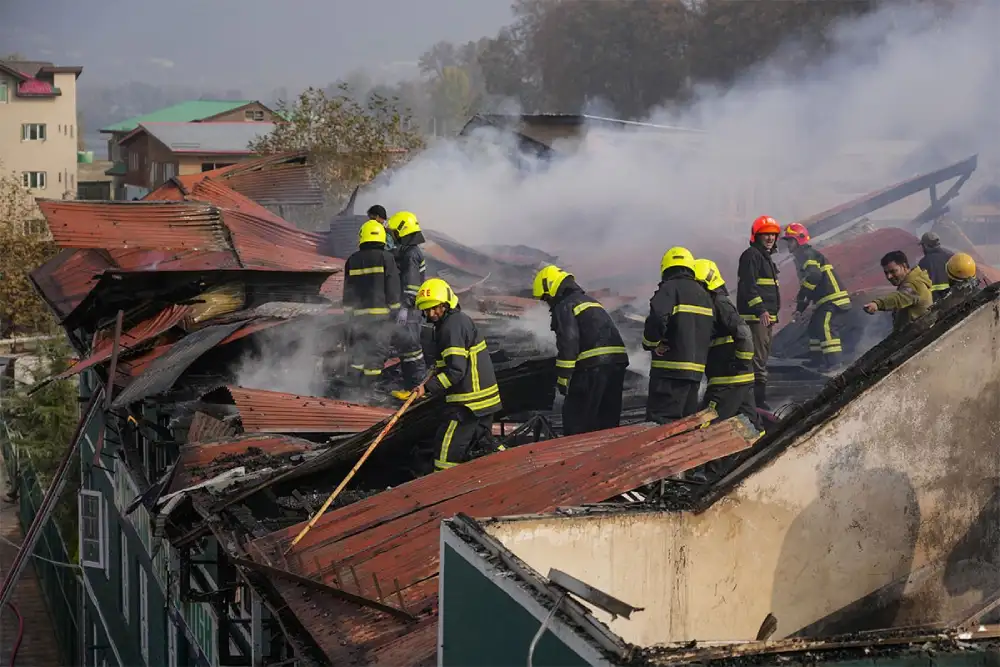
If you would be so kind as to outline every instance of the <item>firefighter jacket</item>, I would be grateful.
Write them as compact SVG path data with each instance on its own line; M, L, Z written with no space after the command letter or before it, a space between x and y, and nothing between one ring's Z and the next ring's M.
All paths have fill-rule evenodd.
M397 267L394 257L379 243L364 243L347 259L344 269L343 305L347 313L356 317L385 317L400 307L400 281Z
M931 281L926 271L918 267L914 267L904 278L895 292L881 298L873 299L880 311L893 311L893 330L898 331L927 312L933 303L930 289Z
M627 351L619 331L604 307L585 293L572 278L565 278L550 305L551 315L551 329L555 333L558 353L556 364L558 384L568 388L574 369L584 369L607 364L629 365Z
M931 283L931 289L933 301L937 301L945 295L950 286L946 265L953 253L940 247L925 250L924 258L919 261L918 267L928 273Z
M706 288L695 280L693 272L684 268L671 268L663 272L663 278L650 302L650 313L645 322L642 343L644 349L653 352L650 374L651 383L658 378L663 378L699 381L704 373L708 350L712 335L714 317L713 302ZM662 356L655 353L656 348L662 344L666 349Z
M754 352L752 335L749 327L738 313L736 307L728 297L725 287L721 287L710 293L713 303L714 317L712 338L707 356L706 373L709 385L736 385L753 384L755 379L752 364Z
M433 342L437 374L428 381L426 388L429 393L445 393L447 403L466 407L475 415L480 417L496 413L502 410L501 396L485 339L480 335L472 319L458 308L447 311L441 319L434 324Z
M737 302L738 313L748 322L757 322L765 311L769 312L773 322L777 322L777 316L780 309L780 298L778 278L778 270L768 251L756 243L751 243L749 247L740 255L738 273Z
M417 292L421 284L425 281L426 265L422 251L418 245L424 242L424 237L420 231L402 238L400 244L395 251L395 256L400 276L402 291L402 307L413 310Z
M845 310L850 308L850 299L834 269L822 253L809 245L804 245L795 250L793 254L800 280L800 287L797 298L797 311L802 312L813 302L817 307L829 305Z

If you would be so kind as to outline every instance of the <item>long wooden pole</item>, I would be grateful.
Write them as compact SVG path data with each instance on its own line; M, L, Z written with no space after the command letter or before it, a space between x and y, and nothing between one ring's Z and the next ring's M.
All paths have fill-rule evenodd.
M311 518L283 553L287 555L304 537L331 505L392 428L417 397L414 390L407 399L386 425L347 475L334 490L322 506ZM433 374L428 374L419 386L423 387Z

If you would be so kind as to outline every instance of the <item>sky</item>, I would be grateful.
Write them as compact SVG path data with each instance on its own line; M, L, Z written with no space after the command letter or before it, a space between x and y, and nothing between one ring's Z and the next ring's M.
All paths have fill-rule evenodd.
M89 80L105 83L139 80L151 83L185 83L263 92L282 85L292 88L326 84L362 66L393 79L414 74L417 58L433 43L443 40L459 42L492 35L512 19L510 0L204 0L88 0L34 0L30 2L0 1L0 52L19 52L33 59L85 66L81 87Z

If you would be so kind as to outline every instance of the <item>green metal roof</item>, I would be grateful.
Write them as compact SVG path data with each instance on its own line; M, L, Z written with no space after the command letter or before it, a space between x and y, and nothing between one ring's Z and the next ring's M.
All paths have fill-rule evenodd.
M115 162L111 167L104 172L105 175L114 176L121 176L127 174L127 165L123 162Z
M252 103L254 100L194 100L184 102L146 114L130 118L101 129L103 133L120 132L132 132L140 123L151 122L192 122L197 121L224 113Z

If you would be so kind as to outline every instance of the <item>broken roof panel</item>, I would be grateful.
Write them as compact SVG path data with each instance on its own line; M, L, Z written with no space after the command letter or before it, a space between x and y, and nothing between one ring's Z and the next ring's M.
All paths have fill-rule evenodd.
M307 601L294 583L278 580L272 582L327 656L335 664L415 664L432 658L436 643L436 624L426 621L436 615L440 518L462 512L480 516L550 511L561 505L595 503L750 446L744 424L734 419L703 429L697 428L707 417L700 415L664 426L640 426L522 446L442 471L326 514L287 557L291 571L336 586L354 571L361 596L381 598L377 590L392 591L398 579L401 597L410 613L419 615L421 623L411 626L361 607L311 593ZM295 536L302 526L294 526L253 542L252 557L266 563Z
M234 426L201 411L196 411L189 425L186 438L188 444L205 443L232 437L237 435L237 430Z
M256 434L239 436L214 442L191 444L182 446L179 453L179 471L172 487L176 489L208 479L236 466L245 466L251 469L263 467L276 457L310 451L316 446L311 442L281 435L262 435Z
M200 250L225 250L228 246L225 229L218 209L210 206L186 203L164 202L96 202L49 200L38 200L38 204L47 221L55 243L64 248L113 248L117 247Z
M60 322L81 302L90 291L101 273L114 266L105 255L91 249L63 249L51 259L32 271L30 275L32 281Z
M245 432L294 433L353 433L363 431L391 416L395 411L385 408L373 407L331 399L233 386L228 386L222 389L237 408Z

